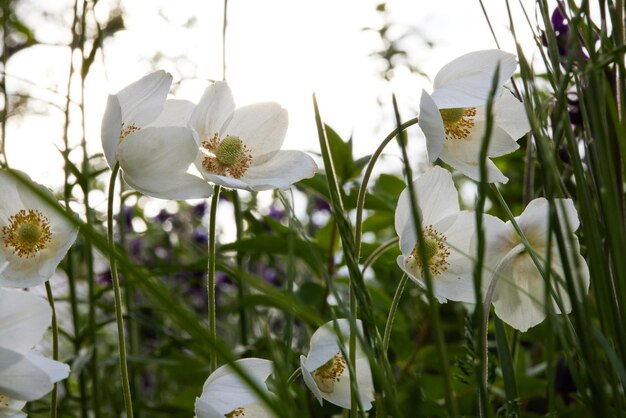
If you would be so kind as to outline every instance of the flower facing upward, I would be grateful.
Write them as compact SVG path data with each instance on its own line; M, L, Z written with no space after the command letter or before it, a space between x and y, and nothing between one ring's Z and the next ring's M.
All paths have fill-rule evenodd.
M436 166L427 170L414 181L414 187L417 199L417 205L421 220L423 243L429 270L433 283L434 294L441 303L451 300L475 303L475 295L472 278L473 267L470 249L471 239L475 232L475 215L468 211L460 211L457 192L450 173L445 169ZM395 214L395 228L400 240L400 247L402 254L398 257L397 262L401 269L405 271L413 281L425 288L423 259L413 220L410 197L408 187L400 195Z
M546 318L545 304L546 298L545 289L546 283L530 256L510 221L505 223L499 220L485 224L485 271L482 282L485 291L493 279L497 280L492 300L496 315L516 329L524 331L542 322ZM564 262L557 246L557 239L553 233L550 239L549 214L549 203L544 197L531 201L520 216L515 218L518 225L543 264L544 269L548 268L552 271L550 285L561 298L563 312L552 297L549 297L557 313L567 313L571 312L571 301L563 285L564 271L563 266ZM578 240L574 233L579 225L578 215L571 199L555 199L554 203L565 242L565 250L569 258L570 269L579 280L578 289L580 295L587 292L589 285L589 271L585 260L580 253ZM544 265L550 255L550 266Z
M462 56L445 65L436 76L434 82L434 91L430 95L423 90L420 103L420 117L419 124L426 138L427 150L431 162L440 159L474 180L479 180L479 160L481 144L486 131L487 120L486 107L496 69L499 68L498 88L494 95L493 118L493 128L487 152L487 157L496 157L510 153L518 148L517 140L530 129L523 105L508 91L500 87L510 78L516 67L515 56L498 50L487 50L473 52ZM487 182L507 182L508 178L504 176L492 161L487 159Z
M67 378L70 368L64 364L44 357L31 349L40 341L44 333L50 325L52 312L47 302L41 298L33 294L19 290L0 289L0 417L25 417L26 415L20 412L26 402L38 399L45 395L52 390L54 383Z
M195 409L197 418L271 418L275 416L258 397L252 388L234 371L228 365L224 365L211 374L204 384L202 395L196 399ZM273 366L271 361L257 358L248 358L235 361L242 370L262 388L267 389L265 382L272 373Z
M77 228L58 213L31 190L6 171L0 171L0 190L2 197L0 204L0 286L21 288L35 286L47 281L54 273L59 263L75 240L77 235ZM42 186L36 185L40 192L53 199L52 194ZM28 177L22 173L17 174L30 181Z
M346 352L350 352L347 346L350 333L350 325L346 318L328 322L321 327L311 336L310 350L307 356L301 356L301 368L304 382L321 404L325 400L346 409L351 408L351 399L350 376L346 361L341 351L337 335L334 328L336 324L346 346ZM370 365L367 357L357 341L356 360L356 381L358 386L360 402L365 410L370 410L374 397L374 390ZM362 326L361 321L357 319L357 328L362 334Z
M227 187L255 191L287 188L299 180L312 177L317 170L317 166L311 157L301 151L281 150L287 129L288 122L287 111L276 103L259 103L236 109L230 88L225 82L217 82L207 88L202 98L194 110L189 123L199 149L195 161L196 166L207 181Z
M203 198L212 195L212 189L203 179L188 172L196 154L196 146L190 129L186 126L194 106L192 102L181 100L166 100L173 77L161 70L148 75L126 87L116 94L109 96L102 124L101 136L103 149L109 165L112 169L118 161L125 181L130 186L141 193L154 197L165 199Z

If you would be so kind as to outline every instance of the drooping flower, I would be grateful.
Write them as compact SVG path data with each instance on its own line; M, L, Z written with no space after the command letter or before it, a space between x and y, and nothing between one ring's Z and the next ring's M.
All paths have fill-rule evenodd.
M427 267L432 279L434 296L442 303L451 300L475 303L475 295L472 277L473 273L473 263L470 249L471 239L475 232L475 213L460 210L457 191L450 173L441 167L435 166L422 173L413 183L421 221L423 242L428 260ZM425 289L424 270L411 205L408 187L400 194L395 214L395 228L400 240L401 255L397 259L397 264L419 285ZM490 214L483 217L489 218Z
M571 300L564 288L564 262L558 249L556 236L552 233L550 244L549 211L549 201L543 198L539 198L530 202L521 215L515 218L518 225L542 263L544 269L551 269L551 287L559 295L563 308L563 312L552 296L545 298L546 283L536 266L510 221L505 223L499 220L485 225L485 237L486 241L485 262L486 267L482 282L486 293L492 279L496 281L492 302L497 316L516 329L524 331L542 322L546 316L545 300L550 300L556 313L569 313L571 309ZM580 253L578 240L574 232L578 229L579 223L578 214L571 199L554 199L554 203L565 242L565 250L568 255L570 268L578 278L580 295L587 292L589 285L589 272L585 259ZM544 264L550 255L550 266Z
M349 354L348 340L350 335L350 325L348 319L338 319L325 324L315 331L311 338L308 356L301 356L301 369L304 381L307 386L318 400L320 404L325 400L343 408L350 409L351 403L350 373L339 344L339 339L335 329L335 325L344 341L345 352ZM358 396L365 411L370 410L374 397L374 389L370 365L367 357L357 340L356 361L356 380L359 392ZM357 331L362 334L362 321L357 320Z
M217 82L207 88L203 96L193 112L189 123L198 147L195 165L207 181L227 187L255 191L287 188L299 180L312 177L317 170L317 166L311 157L304 152L292 150L281 150L288 124L287 111L276 103L259 103L236 109L230 88L225 82Z
M228 365L224 365L211 374L204 384L202 395L196 399L195 410L197 418L271 418L275 416L271 411L258 397L254 390ZM265 382L272 373L273 367L272 362L268 360L255 358L248 358L235 361L238 366L254 381L262 388L267 389Z
M11 174L5 171L0 171L0 193L2 197L0 205L0 286L20 288L36 286L45 282L53 275L58 265L76 238L78 229L55 210L33 191L21 183ZM42 193L53 199L52 194L42 186L31 182ZM15 172L29 182L31 180L26 174Z
M34 294L19 290L0 289L0 417L26 417L20 411L27 401L39 399L52 390L54 383L67 378L70 368L65 364L44 357L31 349L41 340L44 333L50 325L52 312L47 302Z
M194 106L192 102L181 100L166 100L173 77L163 71L158 71L148 75L126 87L116 94L109 96L102 123L101 139L106 159L112 169L119 160L124 180L129 186L147 195L164 199L181 199L209 197L212 193L212 189L203 179L188 172L196 155L197 149L190 129L186 126Z
M479 167L480 149L487 125L486 105L490 94L494 75L499 67L498 88L494 95L493 118L493 128L487 152L487 157L497 157L510 153L519 147L516 141L531 129L523 105L511 92L501 87L512 75L516 67L515 55L498 50L486 50L469 53L450 62L441 69L434 80L434 90L430 95L422 90L419 124L426 138L428 155L431 162L440 159L474 180L480 180ZM508 179L491 160L487 159L487 181L507 183Z

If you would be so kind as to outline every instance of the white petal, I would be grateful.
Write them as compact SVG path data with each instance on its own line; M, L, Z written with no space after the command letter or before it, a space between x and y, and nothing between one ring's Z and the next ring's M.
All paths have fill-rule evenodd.
M21 411L24 407L26 405L26 401L16 400L5 396L3 401L3 405L0 405L0 418L27 418L27 415Z
M113 168L117 161L116 156L116 152L122 128L122 110L118 98L114 95L110 95L108 98L101 126L101 141L106 160L110 168Z
M161 70L152 73L129 85L116 94L121 107L122 119L126 126L133 124L139 127L143 127L155 119L161 112L172 81L172 76Z
M458 58L445 65L438 73L434 81L434 90L431 96L439 108L451 108L477 106L485 104L488 99L496 69L499 64L499 77L497 85L502 86L512 75L516 67L516 56L499 50L484 50L468 53ZM499 97L502 89L498 89L495 97Z
M499 100L495 103L494 108L495 123L509 134L515 141L524 135L530 130L530 126L524 105L509 91L505 90Z
M229 413L236 408L256 402L259 398L254 391L227 365L225 365L216 370L206 381L200 398L209 404L217 411L223 414ZM235 361L248 375L252 379L257 382L257 384L266 389L265 381L272 372L272 362L268 360L250 358Z
M441 167L436 166L427 170L414 181L414 187L416 194L422 226L431 225L444 218L459 211L458 194L450 173ZM404 255L408 256L414 247L416 239L408 187L400 194L395 214L395 229L400 238L400 246Z
M224 135L238 136L249 149L254 159L253 164L262 164L274 155L282 146L286 133L288 125L288 115L286 110L276 103L259 103L239 108L235 111L232 119L224 132Z
M41 339L44 333L50 325L52 312L49 305L46 301L37 295L19 290L0 289L0 346L21 353L25 353L37 344Z
M545 320L546 315L544 306L545 298L544 288L545 284L539 272L528 254L521 254L514 261L500 272L502 276L498 280L494 294L493 303L496 315L509 325L523 332Z
M49 359L39 354L34 351L29 351L25 356L30 362L38 367L46 373L52 383L55 383L65 379L69 376L70 369L68 365L55 360Z
M196 418L224 418L225 414L221 413L213 408L209 403L205 401L200 398L196 398L195 406L195 410Z
M162 112L147 126L156 127L174 126L187 127L190 118L196 104L186 100L166 100Z
M249 190L258 191L276 189L284 189L288 188L295 183L303 179L313 177L317 170L317 166L313 159L306 153L299 151L286 150L277 152L264 164L251 166L241 179L244 182L249 186Z
M310 370L315 370L332 358L336 354L340 352L338 337L335 331L335 325L346 342L350 334L350 324L348 319L338 319L330 321L323 325L315 331L311 338L310 345L310 350L306 360L306 367ZM360 320L357 320L357 328L360 333L362 332L362 325Z
M217 133L221 136L223 130L230 119L235 109L234 100L230 89L227 83L223 82L217 82L206 89L200 101L194 110L189 121L189 126L197 132L201 139L207 139Z
M317 385L311 373L316 370L307 368L307 358L301 354L300 361L301 367L301 371L305 384L314 395L315 397L322 406L323 402L323 396Z
M441 160L475 181L480 181L480 169L478 161L467 161L460 158L465 158L465 155L459 155L454 148L444 148L444 149L440 156ZM489 158L486 162L487 173L487 177L486 181L489 183L497 182L502 183L507 183L508 179Z
M420 102L420 110L418 123L424 134L426 139L426 144L429 161L432 162L436 161L442 150L446 135L441 114L437 106L429 94L423 89Z
M204 180L189 173L188 170L194 160L198 151L190 130L182 127L162 127L160 128L146 128L128 135L121 143L118 150L118 156L125 180L131 187L147 195L163 199L183 199L208 197L212 195L212 188Z
M45 395L52 390L53 385L47 373L39 367L31 362L27 357L12 350L0 347L0 393L14 399L28 401L38 399Z

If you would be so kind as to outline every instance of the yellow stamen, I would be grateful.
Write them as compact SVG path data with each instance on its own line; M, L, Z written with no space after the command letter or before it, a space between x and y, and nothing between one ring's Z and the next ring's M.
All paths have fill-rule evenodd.
M4 243L6 247L12 247L15 254L23 258L33 257L40 251L46 248L52 237L48 220L39 210L29 210L27 211L22 209L14 215L9 218L8 226L3 226L2 230Z
M141 128L133 124L130 124L126 126L124 125L126 124L122 124L122 129L120 135L118 139L118 143L122 142L130 133L135 132L140 130Z
M446 261L450 254L450 250L445 243L446 237L434 229L432 225L427 225L423 232L423 236L424 248L428 262L428 267L432 276L435 278L443 272L447 270L449 263ZM406 266L410 269L417 275L423 275L423 262L417 242L410 255L405 262Z
M476 115L476 107L470 107L468 108L456 108L440 109L441 116L443 121L446 138L459 139L466 139L468 138L475 123L474 119Z
M231 412L226 414L225 415L226 418L232 418L245 417L246 413L245 408L241 407L238 407Z
M0 395L0 408L4 407L8 407L9 405L9 398L1 394Z
M340 378L346 367L345 359L343 358L342 354L338 352L327 362L313 372L313 377L320 391L327 393L333 393L335 383L339 382Z
M241 178L249 168L252 161L252 156L249 149L238 136L228 136L221 140L217 132L208 140L202 141L201 145L204 152L204 157L202 163L202 167L207 171L214 174L236 178Z

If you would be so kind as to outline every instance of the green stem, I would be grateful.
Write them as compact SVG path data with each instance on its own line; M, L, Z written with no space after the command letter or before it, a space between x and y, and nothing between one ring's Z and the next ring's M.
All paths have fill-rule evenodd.
M291 375L288 379L287 382L287 386L291 385L297 378L301 376L302 372L302 370L299 366Z
M58 325L56 312L54 298L52 291L51 285L49 280L45 282L45 287L49 304L52 312L51 325L52 334L53 350L52 356L53 360L58 360ZM51 394L50 417L55 418L57 417L57 383L54 383L53 388Z
M238 280L238 296L240 323L241 344L245 346L248 344L248 317L246 309L243 302L248 291L246 282L243 280ZM232 190L232 200L236 229L236 238L238 242L243 238L243 232L244 230L241 203L237 190ZM244 261L241 253L238 252L236 258L237 266L243 268Z
M362 228L364 204L367 191L367 187L373 171L375 164L385 148L399 133L412 126L418 123L418 118L414 118L401 124L395 129L387 135L376 150L372 155L363 175L363 180L359 188L356 207L355 240L355 245L357 252L357 257L360 253L360 247L362 235Z
M208 305L209 337L214 345L217 341L216 322L216 309L215 278L216 256L216 214L221 186L215 184L214 193L211 201L210 214L208 236L208 261L207 284ZM217 369L217 354L214 350L210 358L209 369L210 374Z
M107 215L108 221L107 228L109 247L109 255L112 283L114 294L116 318L118 337L120 360L120 366L123 390L126 414L127 418L133 418L133 411L128 372L126 345L124 333L124 327L122 305L122 300L116 258L114 254L116 250L114 242L113 221L113 202L115 187L115 182L119 169L119 161L115 166L112 171L110 180L107 207Z
M409 277L405 274L403 274L400 281L397 286L396 291L394 295L388 316L384 332L383 343L383 347L385 352L387 353L394 321L396 315L400 300Z

